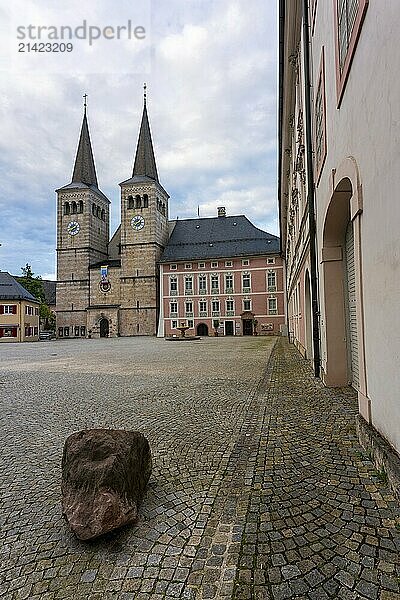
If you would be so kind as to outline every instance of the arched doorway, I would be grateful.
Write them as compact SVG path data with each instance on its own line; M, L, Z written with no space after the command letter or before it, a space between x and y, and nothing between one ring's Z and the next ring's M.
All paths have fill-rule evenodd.
M100 336L101 338L108 337L109 335L109 322L107 318L102 318L100 321L99 325L100 329Z
M197 334L198 336L202 336L204 337L209 335L209 331L208 327L205 323L201 323L197 325Z
M311 298L311 289L309 272L307 269L305 276L305 282L304 286L305 292L305 302L304 306L305 314L305 336L306 356L307 360L312 358L312 321Z
M359 390L359 333L362 328L359 318L359 308L356 300L361 293L360 256L355 252L360 236L357 207L358 197L358 182L355 189L351 177L343 174L336 184L326 213L323 234L322 264L323 306L325 331L322 333L325 340L325 360L323 378L327 386L351 385ZM355 226L357 222L357 241L355 235Z

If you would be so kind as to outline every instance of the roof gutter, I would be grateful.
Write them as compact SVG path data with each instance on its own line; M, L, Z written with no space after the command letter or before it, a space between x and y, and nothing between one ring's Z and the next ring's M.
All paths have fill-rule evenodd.
M315 189L313 165L312 134L311 101L310 55L309 22L308 17L309 13L308 6L308 0L303 0L303 52L304 60L305 124L306 128L305 143L307 162L307 195L309 226L310 266L310 276L312 304L312 321L314 373L316 378L320 376L320 351L319 328L319 314L317 270L316 234L315 211L315 204L314 199Z
M279 0L279 29L278 38L279 42L278 55L279 53L278 62L279 66L278 75L278 187L277 191L278 197L278 209L280 229L280 253L283 254L282 239L285 233L282 229L282 209L281 204L282 182L282 138L283 102L283 86L284 64L284 34L285 12L285 0Z

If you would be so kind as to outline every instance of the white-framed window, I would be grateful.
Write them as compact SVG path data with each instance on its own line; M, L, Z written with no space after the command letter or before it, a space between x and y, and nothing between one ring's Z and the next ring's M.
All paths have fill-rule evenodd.
M187 325L189 328L193 328L194 326L194 321L192 319L188 319L187 321Z
M277 280L276 277L276 272L274 271L268 271L267 276L267 284L268 290L269 292L273 292L276 291Z
M199 303L199 316L201 317L205 317L208 315L208 311L207 302L206 300L200 300Z
M271 315L276 315L277 313L277 299L275 298L268 298L268 314Z
M201 274L198 278L198 286L199 294L205 294L207 291L207 277L205 274Z
M191 276L185 276L185 294L188 295L192 294L193 292L193 277Z
M205 264L204 262L200 262L199 264L198 262L198 267L199 269L203 269L205 268Z
M4 305L3 310L5 315L6 314L16 314L16 305Z
M233 261L225 261L225 267L232 267L233 265Z
M177 270L177 264L171 264L170 266L170 270Z
M178 291L178 281L177 276L173 276L172 278L171 276L169 281L170 287L170 295L177 295Z
M186 301L185 304L185 312L186 316L193 316L193 302L191 301Z
M170 303L170 317L178 316L178 303L175 301L171 302Z
M232 298L228 298L226 301L226 315L229 316L233 316L234 314L234 301Z
M249 259L242 259L242 266L249 266L250 262Z
M247 298L245 299L243 299L243 310L246 311L251 311L251 300Z
M178 321L176 320L172 320L171 323L171 328L173 329L177 328L178 324Z
M192 269L192 263L185 263L185 269L187 270Z
M212 315L213 317L220 316L220 301L218 300L213 300L212 303Z
M242 273L242 285L243 291L250 291L251 285L251 277L249 272L246 272Z
M212 274L211 277L211 292L212 294L217 293L219 293L219 275L217 274Z
M267 264L275 264L275 258L273 257L271 258L267 258Z
M225 276L225 292L228 293L232 293L233 291L233 274L231 273L226 273Z
M218 268L218 263L217 261L213 261L212 263L211 261L211 268Z

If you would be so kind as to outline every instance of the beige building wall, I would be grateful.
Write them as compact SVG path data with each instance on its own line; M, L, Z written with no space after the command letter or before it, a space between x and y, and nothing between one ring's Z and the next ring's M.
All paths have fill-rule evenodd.
M4 313L4 307L0 312L0 328L1 332L0 339L0 343L24 342L33 341L38 341L39 337L39 304L35 302L8 299L0 301L0 307L10 306L15 307L15 314Z

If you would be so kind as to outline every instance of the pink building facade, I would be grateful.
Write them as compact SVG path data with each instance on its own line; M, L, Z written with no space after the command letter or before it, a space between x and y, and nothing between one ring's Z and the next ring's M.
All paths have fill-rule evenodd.
M178 231L179 243L174 245L174 230L168 247L160 265L160 314L158 335L162 337L180 335L177 326L189 326L188 335L212 336L255 335L279 335L285 319L284 280L284 266L278 251L279 239L256 228L244 217L226 217L224 213L215 219L195 219L179 222L175 225L184 231ZM253 228L259 237L256 243L264 253L259 255L242 255L243 246L254 244L254 240L224 240L221 229L234 229L240 236L239 227L247 237ZM205 250L209 248L210 254L219 254L216 246L236 245L239 256L232 255L204 257ZM187 254L187 260L168 260L170 254L177 257ZM266 250L271 246L271 254Z

